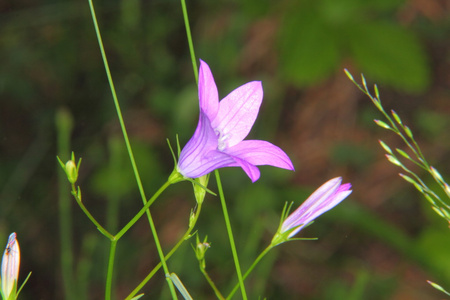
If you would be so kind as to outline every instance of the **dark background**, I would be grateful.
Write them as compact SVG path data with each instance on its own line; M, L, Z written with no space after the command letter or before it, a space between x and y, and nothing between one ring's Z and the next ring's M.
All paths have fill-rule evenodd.
M232 168L221 171L242 264L245 269L270 241L278 225L280 214L285 201L294 201L297 206L316 188L331 177L340 176L353 185L353 195L302 232L300 237L319 237L317 241L292 242L279 246L266 257L247 282L250 298L287 299L438 299L445 297L426 283L427 278L450 288L450 234L447 224L436 216L420 194L398 176L399 169L388 163L377 140L382 139L393 148L404 146L399 139L374 124L372 120L381 117L368 98L356 89L342 71L346 67L357 78L363 72L370 84L378 83L386 110L395 109L412 129L429 162L444 174L449 174L450 125L449 24L450 7L448 1L352 0L248 0L244 1L187 1L196 55L211 66L221 98L247 81L262 80L265 93L261 111L249 138L268 140L280 146L289 154L296 168L295 172L261 166L261 179L253 185L241 169ZM85 205L103 225L111 201L120 201L120 212L117 219L107 221L110 228L120 228L140 209L141 202L125 149L100 54L87 1L0 0L0 237L5 243L10 232L17 232L22 254L20 281L33 272L21 295L21 299L62 299L58 205L58 179L56 114L66 111L74 121L70 149L83 158L79 179ZM194 132L198 116L197 90L190 59L180 3L176 1L108 0L94 3L122 110L147 195L151 195L162 184L173 169L173 162L165 139L169 138L174 145L177 133L183 146ZM108 243L72 200L74 267L73 286L88 299L103 299ZM123 300L159 261L144 217L119 241L116 261L114 295ZM212 247L207 253L207 268L224 294L236 282L232 260L218 199L208 195L198 226L201 238L207 235ZM186 229L190 210L196 205L189 183L180 183L170 188L152 207L163 246L169 250ZM215 299L200 273L189 241L169 262L170 269L177 273L195 299ZM143 290L146 299L168 299L163 273L159 272ZM433 185L431 179L417 170L428 184ZM59 153L65 162L69 153ZM216 190L213 176L209 187Z

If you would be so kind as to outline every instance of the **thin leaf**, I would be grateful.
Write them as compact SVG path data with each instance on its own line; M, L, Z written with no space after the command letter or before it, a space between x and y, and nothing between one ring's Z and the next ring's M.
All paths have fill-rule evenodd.
M185 287L179 278L175 273L171 273L169 277L172 281L176 287L182 295L183 296L185 300L193 300L193 299L190 295Z

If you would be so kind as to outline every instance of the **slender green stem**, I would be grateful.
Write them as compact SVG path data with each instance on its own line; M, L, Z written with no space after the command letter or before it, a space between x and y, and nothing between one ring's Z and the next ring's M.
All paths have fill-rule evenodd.
M177 296L174 285L172 281L169 276L170 276L170 274L164 255L158 236L156 230L151 214L149 210L147 210L147 215L149 215L149 220L151 229L155 242L156 246L165 275L166 280L169 286L170 292L173 300L174 299L178 299Z
M150 214L149 213L149 208L152 204L161 194L161 193L169 187L171 183L167 181L160 187L150 199L149 201L146 201L145 205L141 208L139 212L122 228L115 236L116 239L120 239L140 218L144 213Z
M201 212L202 206L202 204L198 204L197 210L195 214L194 220L191 223L191 225L182 237L177 243L165 257L166 262L171 256L172 256L181 245L182 243L191 237L191 233L193 229L194 229ZM159 264L154 267L154 268L128 296L127 296L125 300L129 300L133 298L145 285L161 267L162 266L161 261Z
M110 233L102 226L100 224L92 215L87 209L84 205L74 184L72 186L72 194L82 210L91 221L104 236L111 240L119 240L142 216L147 211L150 206L161 194L171 183L169 182L165 182L150 199L130 221L114 236Z
M181 0L181 4L182 8L186 31L189 47L191 59L193 67L196 82L198 83L198 70L197 65L194 48L193 45L191 33L186 5L185 0Z
M446 185L438 179L432 171L430 165L423 154L421 149L413 136L409 133L410 129L406 126L394 116L395 122L385 110L381 103L377 88L375 88L375 92L376 96L372 96L365 83L365 80L363 76L363 86L357 83L350 74L346 72L350 79L362 92L368 96L376 107L390 123L390 128L386 128L392 131L401 138L407 147L411 150L418 161L409 157L404 157L430 174L445 193L450 199L450 193L446 187ZM403 165L399 166L414 177L423 190L422 193L430 195L440 202L440 203L449 208L450 206L435 193L427 187L419 177L418 175L408 169Z
M126 224L122 230L114 237L119 240L128 230L131 226L135 224L140 217L146 212L148 217L150 227L154 238L156 247L161 261L162 266L166 275L170 274L162 249L155 226L149 209L150 206L158 197L171 183L168 180L159 190L154 194L150 200L146 202L144 206L132 220ZM166 280L168 283L171 294L173 299L177 299L175 288L170 278L166 276Z
M104 49L102 40L92 0L89 0L89 4L92 17L104 65L110 87L116 110L123 135L129 156L135 176L141 197L144 205L147 204L145 193L143 187L137 167L127 133L123 119L119 103L117 97L109 66L106 55ZM147 216L160 258L166 275L170 274L166 263L164 259L164 256L150 212L149 208L147 208ZM173 284L171 280L166 276L173 299L177 299L176 292Z
M71 200L67 192L67 176L62 172L58 172L59 208L59 219L61 258L61 270L64 294L64 298L68 300L76 299L75 288L75 282L73 273L72 230ZM70 136L73 126L72 118L68 111L61 109L57 112L56 119L56 124L58 148L58 152L61 157L69 157L70 141Z
M89 0L89 3L96 33L101 53L106 73L111 91L116 110L118 117L120 125L127 149L137 183L142 200L145 205L146 201L145 193L143 187L137 167L134 156L128 136L123 118L118 100L115 89L106 55L105 53L101 36L96 17L95 10L93 5L92 0Z
M97 220L93 217L84 205L74 184L72 186L72 193L76 201L79 205L82 210L91 221L104 236L110 239L111 243L117 243L120 238L139 220L149 207L161 194L171 183L168 181L159 188L152 197L146 204L133 218L133 219L124 226L121 231L114 236L108 232L105 228L101 226ZM200 213L201 209L201 205L199 205L195 219L191 228L189 228L182 238L170 252L166 255L165 260L171 257L181 244L185 240L186 240L193 229ZM146 278L148 280L144 280L133 292L127 299L131 299L150 279L161 267L162 263L160 262ZM113 266L111 265L114 261L114 257L109 256L109 261L107 277L107 283L111 285L112 275ZM111 287L105 289L107 291L111 289ZM110 255L114 252L110 251ZM115 250L116 245L114 245Z
M269 246L265 248L263 252L257 257L250 267L243 276L244 281L253 270L260 261L273 247L274 246L270 245ZM225 298L228 300L233 296L238 289L239 287L239 283L235 285L235 286L228 296Z
M102 226L100 224L92 215L87 209L84 205L81 198L79 194L80 189L76 190L75 184L72 184L72 194L80 207L86 215L97 228L101 233L109 239L112 240L114 239L114 236L110 233Z
M223 212L227 230L234 261L241 291L243 299L246 300L247 298L246 292L243 280L239 262L235 244L228 213L221 182L218 170L216 168L215 173L216 179Z
M118 240L111 240L110 251L108 263L108 267L106 283L105 288L105 300L110 300L111 298L112 284L113 274L114 262L117 244Z
M412 141L415 147L411 144L407 137L405 137L398 127L396 123L384 109L379 98L373 96L364 84L364 88L355 81L353 79L352 81L362 92L368 96L378 109L389 122L392 128L392 131L396 133L404 142L407 146L422 163L424 166L418 165L426 170L429 166L419 147L413 138ZM399 125L403 128L404 129L403 125Z
M225 300L225 298L224 297L216 286L212 279L210 277L206 270L201 265L199 266L200 270L204 276L211 287L214 291L217 298L221 300Z

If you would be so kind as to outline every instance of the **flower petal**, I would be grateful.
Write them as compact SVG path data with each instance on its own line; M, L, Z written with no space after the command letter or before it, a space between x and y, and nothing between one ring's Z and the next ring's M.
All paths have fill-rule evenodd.
M331 198L327 201L321 205L314 209L305 213L301 221L297 221L291 228L300 225L302 225L288 235L291 237L298 233L302 228L314 220L321 215L334 207L344 200L352 191L344 191L346 192L337 193Z
M216 117L219 105L218 91L211 71L208 65L204 61L200 60L199 76L198 81L198 90L200 109L212 120Z
M328 181L321 186L308 197L297 211L300 213L313 209L322 203L339 189L342 181L342 177L337 177Z
M236 160L237 165L241 167L250 178L252 181L253 182L257 181L258 180L260 176L260 172L258 168L254 165L245 160L241 159L237 157L234 157L235 162Z
M230 156L220 151L214 150L207 152L203 153L195 163L191 165L186 175L180 171L180 173L187 177L192 178L197 178L207 174L215 170L220 168L227 167L236 166L235 160Z
M187 177L196 178L190 175L193 170L197 169L202 162L206 153L217 148L217 138L211 126L211 124L206 114L201 110L200 112L199 121L195 133L182 150L180 154L178 165L178 170L183 176Z
M220 131L222 136L227 136L227 142L229 148L237 144L245 138L251 130L259 111L263 96L263 91L261 81L254 81L243 85L233 91L219 103L219 109L216 118L212 119L212 127Z
M244 160L253 165L269 165L290 170L294 170L293 164L285 152L278 147L266 141L258 140L245 140L230 148L225 149L224 152Z

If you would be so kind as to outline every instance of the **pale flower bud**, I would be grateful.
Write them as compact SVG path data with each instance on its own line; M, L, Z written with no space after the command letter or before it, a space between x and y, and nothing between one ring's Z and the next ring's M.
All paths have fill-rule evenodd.
M70 183L74 184L77 180L78 176L78 172L77 167L74 161L73 160L69 160L65 165L65 171L68 179Z
M1 274L1 282L2 292L4 299L9 299L11 294L16 294L18 277L20 262L20 251L18 242L16 238L16 234L14 231L9 237L4 253L2 261Z

